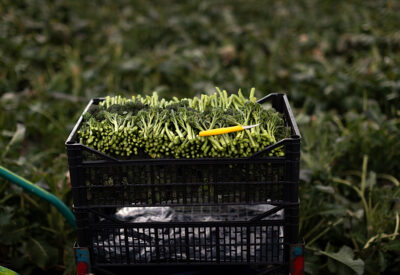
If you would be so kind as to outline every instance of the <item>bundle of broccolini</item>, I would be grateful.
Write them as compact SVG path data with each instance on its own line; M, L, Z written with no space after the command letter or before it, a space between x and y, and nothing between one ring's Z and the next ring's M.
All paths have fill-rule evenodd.
M290 128L285 126L282 115L271 108L267 110L257 103L252 88L249 99L245 98L239 90L237 95L233 94L228 96L227 92L217 89L218 93L180 100L175 97L171 100L159 99L157 92L150 96L133 96L129 99L120 96L108 97L98 105L94 105L85 115L81 129L77 132L81 143L92 147L104 153L124 158L140 157L163 158L197 158L220 157L247 157L285 137L290 134ZM250 125L260 123L260 125L249 130L213 136L203 137L198 136L200 131L238 125ZM269 155L283 156L284 152L279 148L272 151Z

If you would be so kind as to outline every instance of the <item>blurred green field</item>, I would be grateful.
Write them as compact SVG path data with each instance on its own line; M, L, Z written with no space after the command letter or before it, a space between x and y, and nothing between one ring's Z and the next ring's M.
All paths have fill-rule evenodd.
M58 196L68 205L72 205L64 141L88 101L92 97L111 95L149 94L154 91L165 97L182 97L214 92L217 86L236 93L240 87L246 94L254 86L258 97L274 92L287 92L303 136L301 176L301 215L300 234L306 241L306 272L312 274L400 274L399 211L400 207L400 1L267 1L81 1L77 0L39 1L1 0L0 5L0 163ZM58 212L47 204L0 179L0 264L25 274L72 274L74 267L72 245L76 236Z

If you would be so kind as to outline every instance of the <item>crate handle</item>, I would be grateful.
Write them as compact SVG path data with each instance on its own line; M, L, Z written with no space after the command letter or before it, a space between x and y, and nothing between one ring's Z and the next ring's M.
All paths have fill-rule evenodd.
M282 93L271 93L266 96L262 98L257 100L256 102L260 104L262 104L267 101L271 100L271 98L276 97L281 95L285 95Z
M282 205L280 205L273 208L262 214L256 216L249 220L249 223L253 223L262 220L264 218L276 213L277 212L285 207Z
M87 150L102 157L107 159L110 160L117 162L119 162L121 161L113 157L100 152L100 151L97 150L87 146L83 144L81 144L79 145L83 147Z

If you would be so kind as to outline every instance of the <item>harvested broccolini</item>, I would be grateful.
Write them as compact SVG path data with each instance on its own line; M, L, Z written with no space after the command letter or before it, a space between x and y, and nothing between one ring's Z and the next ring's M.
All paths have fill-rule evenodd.
M176 98L170 101L159 98L156 92L151 96L133 96L129 99L120 96L108 97L98 105L93 106L84 116L84 120L78 135L81 143L92 147L102 152L124 158L140 157L163 158L202 158L225 157L247 157L274 143L290 135L290 129L285 125L282 115L272 108L265 110L257 102L252 88L249 99L245 98L239 89L239 93L228 96L227 92L217 89L218 93L180 100ZM201 131L238 125L250 125L260 123L260 125L249 130L215 136L201 137L197 136ZM284 153L280 147L271 152L270 156L283 156Z

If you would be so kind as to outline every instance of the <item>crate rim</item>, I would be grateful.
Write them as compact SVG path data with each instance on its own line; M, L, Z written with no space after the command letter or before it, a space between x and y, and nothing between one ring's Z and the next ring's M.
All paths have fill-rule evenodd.
M249 157L233 158L182 158L178 159L172 158L140 159L134 159L124 160L116 158L101 152L95 149L73 140L83 121L83 116L90 108L93 104L97 104L106 98L102 97L92 98L87 105L75 124L66 141L64 142L67 149L79 148L87 150L100 156L105 159L120 163L152 163L168 161L183 161L188 163L208 163L213 160L235 162L239 162L251 160L255 160L256 157L286 143L293 142L301 142L301 135L296 122L286 94L284 93L271 93L256 101L260 104L270 100L275 97L282 97L283 102L287 111L289 126L293 129L294 133L290 137L282 139L275 143L266 147L258 152ZM283 157L266 157L269 159L286 159Z

